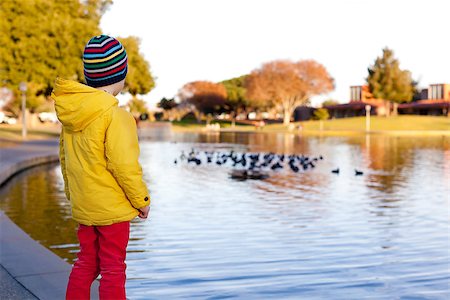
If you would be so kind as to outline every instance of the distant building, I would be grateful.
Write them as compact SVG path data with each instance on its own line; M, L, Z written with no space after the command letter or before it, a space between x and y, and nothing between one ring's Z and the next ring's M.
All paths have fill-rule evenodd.
M373 115L386 115L386 114L390 108L389 102L381 99L374 99L367 85L361 86L350 86L350 102L343 104L324 106L329 112L331 118L339 118L360 116L364 116L366 113L366 105L369 105L371 109L370 113ZM428 89L424 89L419 93L417 101L401 104L398 105L398 114L441 115L449 115L450 105L450 84L431 84Z
M350 101L364 101L370 99L374 98L373 97L369 90L369 87L366 85L362 86L350 86Z
M361 86L350 86L350 102L343 104L330 105L325 107L329 112L331 118L339 118L360 116L364 116L366 113L366 105L369 105L371 109L370 113L373 115L386 115L386 104L384 100L374 99L367 85Z
M450 101L450 84L431 84L429 88L428 95L430 95L431 96L427 99L433 100L437 100L437 99Z
M300 106L295 109L293 114L294 116L294 121L296 122L301 121L311 120L314 114L315 108L308 106Z
M428 89L422 90L420 94L420 100L415 101L408 103L400 104L397 111L401 114L431 115L440 115L449 116L450 104L450 84L431 84Z
M428 99L428 88L424 88L426 89L421 89L421 90L418 94L414 96L412 101L422 100L424 99Z

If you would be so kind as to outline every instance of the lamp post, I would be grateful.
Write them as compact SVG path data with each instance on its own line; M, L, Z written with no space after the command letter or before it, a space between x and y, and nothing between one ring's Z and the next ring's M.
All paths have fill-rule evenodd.
M27 134L26 117L26 96L27 86L26 82L22 82L19 84L19 88L22 93L22 138L25 139L26 139Z
M365 107L366 115L366 132L369 132L370 130L370 115L371 107L370 105L366 105Z

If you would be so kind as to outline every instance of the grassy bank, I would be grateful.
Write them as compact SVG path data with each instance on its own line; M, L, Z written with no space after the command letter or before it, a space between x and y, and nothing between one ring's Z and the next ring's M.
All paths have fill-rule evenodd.
M420 116L411 116L386 117L371 117L371 125L370 130L373 132L405 132L403 133L412 132L444 132L450 132L450 118L446 117ZM314 121L296 122L292 123L293 131L298 131L298 127L302 127L301 131L307 133L315 133L319 132L328 133L358 133L365 132L366 121L364 117L356 117L352 118L348 118L328 120L322 121L322 132L320 121ZM289 132L288 128L282 124L273 124L267 125L262 129L257 129L253 126L249 125L237 125L232 129L229 121L220 121L221 129L225 131L251 131L274 132ZM181 131L197 131L205 128L205 123L200 124L193 122L185 121L183 122L173 122L173 129Z
M184 120L180 121L172 121L172 129L176 131L198 131L206 129L206 121L198 122L194 120ZM237 122L234 128L230 121L224 120L215 120L210 123L215 124L220 124L220 128L225 130L242 131L248 131L255 130L255 127L253 125L243 124Z
M58 138L60 133L60 129L56 126L52 126L44 127L40 127L36 129L28 129L27 134L27 140L34 140L54 138ZM0 139L12 140L13 141L18 141L22 140L22 131L20 125L8 125L0 124Z
M411 130L415 131L426 130L431 131L450 130L450 118L446 117L418 116L399 116L395 117L371 117L370 122L370 129L373 131L394 131ZM366 122L365 117L353 117L355 118L336 119L323 121L323 130L345 130L358 131L365 130ZM305 130L320 130L320 121L309 121L301 123L303 124Z

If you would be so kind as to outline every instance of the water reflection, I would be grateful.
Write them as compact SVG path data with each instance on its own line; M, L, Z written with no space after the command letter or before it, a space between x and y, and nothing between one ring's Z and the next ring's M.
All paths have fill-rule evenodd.
M73 260L75 252L78 248L76 237L76 223L70 218L70 204L65 198L62 177L59 170L59 165L55 164L51 164L31 169L12 178L0 191L1 204L0 208L6 212L9 217L34 239L46 246L51 248L59 256L69 260Z
M211 134L166 134L148 136L141 144L141 160L153 198L151 218L148 222L133 221L128 253L128 296L132 299L157 299L227 297L250 298L301 298L360 299L430 298L443 299L448 296L449 266L449 175L450 148L448 138L369 136L337 137L306 137L290 134L215 133ZM64 197L61 175L56 165L31 170L15 178L2 192L1 208L30 235L69 261L73 260L77 248L74 223L69 217L69 207ZM188 152L193 148L200 150L293 153L325 157L314 170L294 173L287 169L272 173L266 181L233 181L228 176L227 168L214 165L193 166L185 163L174 165L173 160L183 151ZM354 176L354 168L364 170L364 176ZM329 172L337 166L342 170L338 176Z

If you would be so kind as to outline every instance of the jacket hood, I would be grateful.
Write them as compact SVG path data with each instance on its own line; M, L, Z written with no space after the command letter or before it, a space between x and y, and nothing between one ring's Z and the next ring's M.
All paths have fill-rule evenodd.
M118 104L118 100L113 96L108 93L88 86L74 81L57 78L55 84L51 97L55 102L55 108L57 116L64 128L74 132L83 130L92 122L102 115L105 111Z

